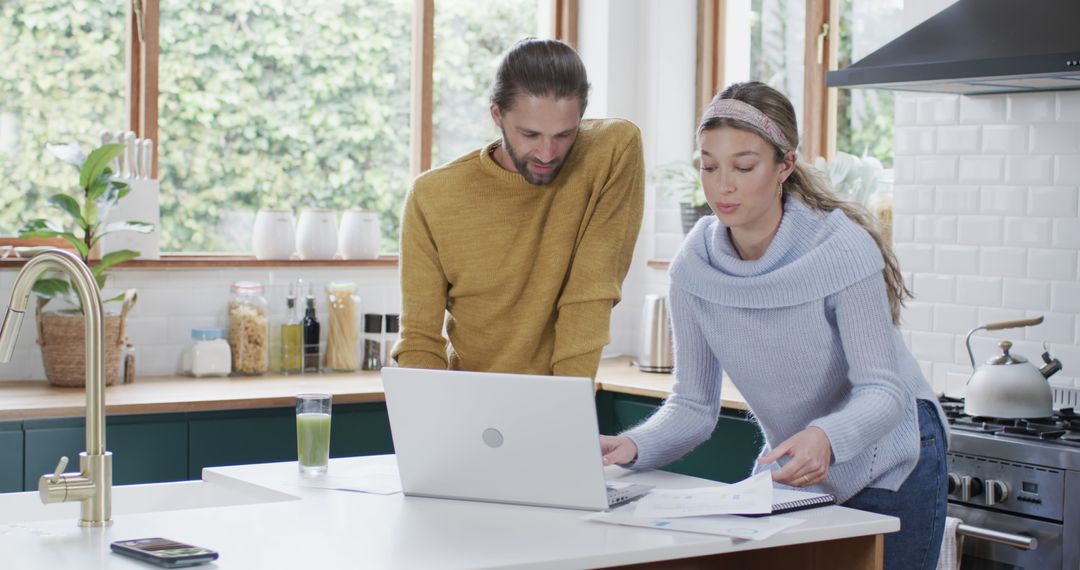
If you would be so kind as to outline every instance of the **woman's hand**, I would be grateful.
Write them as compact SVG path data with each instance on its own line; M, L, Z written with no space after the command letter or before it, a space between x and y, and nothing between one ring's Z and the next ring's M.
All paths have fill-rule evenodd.
M831 443L824 431L817 427L813 426L797 433L777 446L768 454L758 459L758 463L765 464L774 462L785 456L792 458L782 468L772 473L772 479L779 483L796 487L804 487L818 484L826 479L832 457Z
M630 463L636 459L638 450L635 442L627 436L612 436L600 435L601 450L603 455L603 465L624 464Z

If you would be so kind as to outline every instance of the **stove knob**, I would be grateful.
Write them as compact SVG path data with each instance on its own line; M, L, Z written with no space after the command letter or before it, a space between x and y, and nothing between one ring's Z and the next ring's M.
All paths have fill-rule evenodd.
M1005 501L1009 495L1008 487L1005 482L998 480L987 480L985 486L986 495L985 498L985 505L991 506Z
M954 473L948 473L947 477L948 485L948 489L947 493L950 495L954 494L957 490L961 488L961 477Z
M983 493L983 485L981 480L977 478L968 476L961 476L960 497L964 501L969 501Z

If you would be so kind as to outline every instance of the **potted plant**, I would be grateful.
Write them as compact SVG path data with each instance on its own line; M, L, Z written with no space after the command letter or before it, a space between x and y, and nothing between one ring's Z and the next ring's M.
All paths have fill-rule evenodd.
M42 218L29 220L20 231L19 236L25 238L58 237L68 242L91 269L99 287L104 290L107 268L136 257L140 253L132 250L113 251L90 263L91 252L104 235L121 231L150 232L155 228L152 224L136 221L105 222L111 209L131 191L128 185L117 178L109 164L124 151L124 144L107 144L95 149L88 155L76 144L48 144L47 149L79 171L78 189L75 197L65 193L54 194L48 199L49 204L67 215L68 223ZM36 310L38 333L46 375L51 384L61 386L83 386L85 381L84 326L80 300L67 277L46 274L34 284L33 291L39 298ZM105 320L106 380L109 385L115 383L120 373L120 356L126 343L125 326L126 316L137 298L133 289L103 301L119 301L124 303L119 314L107 315ZM45 312L43 306L53 299L62 300L75 309Z
M680 214L684 236L688 233L700 218L713 213L705 198L697 165L698 159L696 155L693 161L680 161L666 164L657 168L649 177L664 195L674 197L680 203Z

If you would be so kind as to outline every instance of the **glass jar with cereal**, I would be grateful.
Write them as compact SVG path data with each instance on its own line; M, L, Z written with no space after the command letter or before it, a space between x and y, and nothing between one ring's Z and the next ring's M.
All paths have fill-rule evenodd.
M239 281L232 284L228 310L228 340L232 354L232 369L235 374L246 375L262 375L268 370L269 331L268 326L268 303L263 293L264 289L262 284L249 281Z

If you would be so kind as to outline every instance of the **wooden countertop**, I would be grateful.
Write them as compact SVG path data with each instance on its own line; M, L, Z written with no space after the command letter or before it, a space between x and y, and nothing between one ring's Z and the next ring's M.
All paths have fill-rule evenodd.
M295 394L306 392L332 393L335 403L357 403L384 400L381 378L376 371L363 371L354 373L330 373L307 375L211 378L197 378L172 376L140 378L132 384L110 386L106 390L106 414L111 415L249 409L293 406ZM2 381L0 385L0 421L43 418L80 417L85 414L85 394L82 388L56 388L43 381ZM657 398L667 398L674 380L671 374L644 373L638 370L627 356L602 360L598 374L598 383L601 390ZM741 396L725 377L722 404L725 408L745 410L747 405Z

